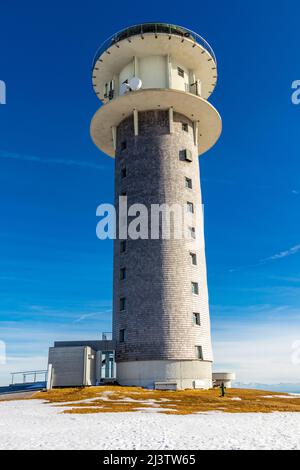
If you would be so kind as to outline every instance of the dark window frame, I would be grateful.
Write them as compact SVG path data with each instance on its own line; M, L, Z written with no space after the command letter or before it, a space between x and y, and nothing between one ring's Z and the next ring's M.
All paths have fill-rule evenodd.
M124 343L125 341L125 337L126 329L123 328L119 330L119 341L120 343Z
M191 282L192 286L192 294L195 295L199 295L199 286L198 282Z
M183 67L177 66L177 72L180 77L183 78L185 77L185 73L183 69L181 68Z
M126 267L121 267L120 270L120 279L121 281L126 279Z
M190 252L191 262L191 263L193 266L197 266L197 254L194 252Z
M203 349L201 345L197 345L195 346L196 350L196 355L197 359L202 361L204 360L203 357Z
M192 184L192 179L187 177L185 177L185 187L188 189L192 189L193 185Z
M187 201L187 211L190 213L194 214L194 206L193 202L189 201Z
M126 311L126 297L121 297L120 299L120 303L119 307L121 312Z

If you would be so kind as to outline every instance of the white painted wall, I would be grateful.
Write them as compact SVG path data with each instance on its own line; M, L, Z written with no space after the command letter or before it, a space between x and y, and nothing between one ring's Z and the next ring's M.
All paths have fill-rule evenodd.
M176 62L175 60L171 58L171 87L178 90L185 91L189 91L185 88L188 87L189 81L189 77L190 73L188 69L181 64ZM184 70L184 77L181 77L178 73L178 67L179 67Z
M167 88L167 56L149 56L139 59L138 72L139 70L139 77L142 81L142 88Z
M146 89L153 88L166 88L170 87L182 91L189 91L189 84L191 80L191 71L171 57L169 58L165 55L154 55L138 58L133 58L122 70L119 75L119 85L133 77L135 73L134 70L136 67L136 74L142 81L142 88ZM178 67L184 70L184 77L181 77L178 73ZM170 62L170 70L168 70L168 59Z
M178 389L193 389L197 383L197 388L207 389L212 387L212 363L203 361L194 361L188 360L184 361L176 360L154 360L148 361L121 362L117 363L117 380L120 385L148 387L154 388L154 382L175 382Z
M121 85L124 81L129 79L133 77L134 75L134 67L133 58L132 61L125 66L120 73L119 78L119 85Z

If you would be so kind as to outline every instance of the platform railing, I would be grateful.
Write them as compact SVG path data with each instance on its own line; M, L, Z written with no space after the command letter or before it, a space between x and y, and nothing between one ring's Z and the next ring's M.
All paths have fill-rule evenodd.
M102 340L107 341L111 341L112 339L112 332L102 332Z
M47 379L47 370L36 370L34 371L25 371L15 372L11 373L11 385L23 384L40 382L45 381L46 383ZM18 376L20 376L20 381L18 380ZM32 378L29 381L28 378Z
M104 41L96 53L93 62L93 68L98 60L104 52L114 45L117 47L119 42L126 39L130 42L130 38L133 36L139 35L143 38L143 34L154 33L157 37L158 33L169 34L170 38L174 35L179 36L184 40L189 39L195 42L195 44L200 44L211 56L216 64L217 62L216 57L212 48L208 42L198 34L186 28L170 24L160 23L142 23L144 24L135 25L124 29L113 35Z

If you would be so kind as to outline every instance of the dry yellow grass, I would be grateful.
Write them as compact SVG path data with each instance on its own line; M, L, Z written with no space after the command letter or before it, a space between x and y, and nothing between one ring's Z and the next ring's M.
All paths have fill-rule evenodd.
M166 391L148 390L136 387L105 386L101 387L55 389L47 392L38 392L29 399L41 399L57 405L63 404L66 409L63 413L75 413L79 414L113 412L132 412L155 407L160 413L181 415L212 411L220 411L234 413L260 412L267 413L276 411L287 412L300 412L300 399L294 398L280 398L282 394L271 392L246 389L231 389L227 391L226 397L222 398L218 389L210 390L196 390ZM264 398L270 395L274 398Z

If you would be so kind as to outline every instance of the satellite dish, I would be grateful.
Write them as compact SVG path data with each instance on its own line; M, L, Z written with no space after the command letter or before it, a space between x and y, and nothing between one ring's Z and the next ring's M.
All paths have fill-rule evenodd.
M136 77L133 77L129 80L128 84L130 88L132 91L136 91L140 89L142 85L142 82L140 78Z

